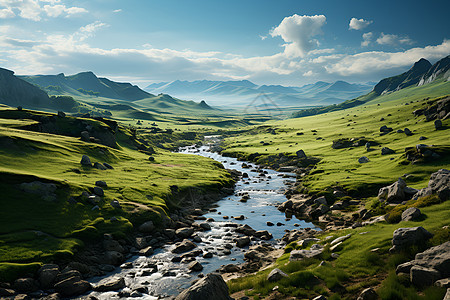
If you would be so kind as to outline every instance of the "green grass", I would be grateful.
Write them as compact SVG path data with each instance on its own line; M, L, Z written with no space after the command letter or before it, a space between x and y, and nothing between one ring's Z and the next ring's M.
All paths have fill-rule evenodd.
M149 161L149 155L141 151L137 151L130 139L130 132L123 127L117 136L118 144L116 149L93 143L86 143L75 137L37 132L14 128L16 124L31 122L27 119L18 122L14 115L16 110L0 111L0 115L9 117L0 119L0 187L2 193L0 203L0 263L18 263L45 262L60 258L64 259L72 255L86 243L96 240L104 233L110 233L122 238L134 227L148 220L152 220L158 225L170 210L193 200L187 195L200 196L205 193L218 192L221 187L232 185L232 179L222 166L213 160L199 156L174 153L159 149L153 156L155 161ZM57 201L53 202L45 200L37 194L26 193L20 189L20 183L33 181L53 183L57 186ZM105 180L108 186L98 212L90 209L94 206L78 197L82 191L94 187L96 180ZM81 165L80 161L83 154L89 155L92 162L106 162L114 166L113 170L99 170ZM181 195L175 199L169 187L173 185L178 185ZM114 199L118 199L124 209L116 209L108 204ZM80 201L76 204L71 204L67 201L72 196ZM64 118L62 122L72 122L73 118ZM45 115L45 113L29 112L30 114ZM62 129L68 124L57 124ZM113 222L109 220L113 216L118 220Z
M412 174L406 180L408 185L417 188L422 188L427 184L430 174L441 168L450 168L450 154L431 163L411 165L404 156L406 147L412 147L420 143L435 145L447 152L449 146L448 137L449 119L442 121L447 129L440 131L435 130L433 122L425 122L423 116L415 118L412 113L415 109L427 107L427 100L423 98L431 91L433 95L450 94L450 82L445 82L419 88L410 88L394 93L379 97L363 105L349 109L315 116L280 121L268 122L238 135L229 137L225 141L223 154L247 158L253 153L260 153L259 161L263 161L263 157L282 153L293 156L298 149L303 149L307 155L321 159L311 174L302 179L302 184L313 193L323 192L334 186L340 186L352 194L366 197L372 195L382 186L390 184L405 174ZM333 140L344 138L350 139L363 137L380 145L372 147L372 151L366 151L364 146L336 149L331 148ZM381 137L379 129L383 124L395 130ZM396 133L396 129L409 128L414 134L408 137L403 133ZM395 154L381 155L381 147L388 147L394 150ZM371 162L359 164L357 160L360 156L367 156ZM427 140L419 141L419 136L426 136ZM262 145L263 141L269 145Z
M449 225L448 214L450 207L450 200L444 203L422 208L423 213L427 215L428 219L418 222L403 222L399 224L380 223L352 230L344 230L333 232L326 232L319 236L325 244L325 237L331 235L336 237L351 233L351 237L343 242L342 246L335 252L339 254L338 258L334 260L330 259L327 253L320 259L310 259L294 262L289 262L289 253L285 253L280 257L272 268L242 278L230 280L228 284L231 292L251 289L250 294L264 296L270 294L272 288L276 285L280 286L279 291L286 291L284 295L290 295L295 290L297 294L303 297L317 295L319 290L325 290L330 295L337 294L345 299L352 299L366 287L380 285L379 294L382 299L440 299L443 289L432 288L426 291L425 298L420 295L415 287L402 285L402 289L398 287L399 280L393 272L398 264L413 259L416 252L421 251L430 246L439 244L449 239L448 232L442 237L420 247L412 247L409 251L393 255L389 253L393 232L400 227L408 227L421 226L438 236L442 235L442 227ZM277 266L291 277L274 283L269 283L266 279L270 271ZM322 259L326 261L323 266L318 266ZM310 280L314 275L319 281ZM398 293L403 298L395 298ZM412 294L416 298L409 298ZM376 252L370 251L379 248ZM308 280L303 277L308 276Z

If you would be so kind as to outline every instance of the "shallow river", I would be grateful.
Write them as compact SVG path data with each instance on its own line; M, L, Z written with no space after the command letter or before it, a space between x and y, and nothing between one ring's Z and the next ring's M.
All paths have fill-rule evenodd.
M284 195L287 181L295 182L294 174L282 173L267 169L263 169L264 175L255 165L245 162L250 168L242 168L243 163L234 158L224 157L216 153L209 152L209 147L203 146L199 148L191 147L180 148L180 153L205 156L220 162L228 169L234 169L248 174L248 178L244 178L236 183L235 194L224 198L217 202L217 211L206 214L205 218L212 218L216 221L210 223L213 230L195 233L203 240L196 245L205 252L213 252L213 258L204 258L200 256L196 258L203 266L203 271L191 273L187 268L187 264L170 262L175 255L170 251L175 246L169 245L162 249L158 249L151 257L135 256L126 261L133 264L132 269L120 269L107 276L120 276L125 278L126 287L121 299L162 299L172 295L176 295L182 290L190 286L191 282L201 273L206 274L219 269L222 265L242 263L246 248L238 249L232 241L237 235L231 227L225 227L226 223L248 224L255 230L268 230L274 237L270 242L276 245L287 229L289 230L308 227L315 228L313 224L294 218L287 220L285 214L276 209L275 204L279 204L287 200ZM94 292L90 294L100 299L120 299L118 292L103 293ZM243 193L248 193L249 198L246 203L240 202ZM226 247L232 245L231 254L225 255ZM92 279L91 283L96 283L106 277ZM245 220L236 220L231 217L245 216ZM156 263L158 271L153 273L152 268ZM142 291L143 288L147 293L133 292L137 290ZM268 221L272 222L275 226L267 226ZM229 216L228 220L224 220L224 216Z

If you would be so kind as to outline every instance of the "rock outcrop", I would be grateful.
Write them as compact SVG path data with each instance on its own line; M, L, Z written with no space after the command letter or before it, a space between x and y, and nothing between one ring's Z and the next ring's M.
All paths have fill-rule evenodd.
M422 227L400 228L394 231L393 236L392 242L392 246L390 250L392 252L403 249L410 246L414 245L418 245L423 243L432 237L432 234Z

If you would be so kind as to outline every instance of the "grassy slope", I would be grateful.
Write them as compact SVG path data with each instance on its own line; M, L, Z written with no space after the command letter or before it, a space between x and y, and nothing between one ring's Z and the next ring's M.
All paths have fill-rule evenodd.
M242 153L243 156L257 152L264 154L276 154L281 152L293 154L299 149L303 149L308 156L315 156L322 159L314 172L303 180L305 186L313 192L318 192L335 185L341 186L350 191L365 189L370 186L375 187L393 182L399 177L406 173L413 174L407 183L412 186L417 188L425 186L430 173L440 168L450 168L450 161L448 157L426 165L402 165L404 149L421 143L445 146L449 146L447 131L435 131L433 122L425 122L423 116L415 118L412 112L416 109L426 107L425 97L432 97L450 94L450 82L442 83L416 88L408 88L395 93L379 97L362 106L316 116L264 123L277 131L276 135L260 130L258 134L250 133L226 139L226 153ZM341 138L358 138L363 137L372 141L379 142L379 146L373 147L373 151L367 152L364 147L359 147L339 149L331 149L332 141ZM381 137L379 128L383 125L391 126L395 131ZM381 147L389 147L397 152L391 155L381 155ZM396 133L396 129L409 128L414 134L408 137L403 133ZM357 159L362 156L367 156L371 162L364 164L358 164ZM450 120L443 120L444 126L450 126ZM419 141L420 135L429 138L424 141ZM261 141L271 143L267 146L262 146ZM380 122L381 117L386 120ZM304 135L296 135L300 132Z
M289 250L277 260L273 267L255 274L227 282L232 293L241 290L248 290L247 294L259 299L270 293L276 284L281 294L311 299L320 294L332 296L328 299L355 299L364 288L372 286L379 286L378 293L382 299L442 299L446 289L431 288L419 293L413 288L400 284L400 279L392 274L388 275L399 264L413 258L413 252L390 255L389 250L393 232L398 228L420 226L436 234L430 245L439 244L449 238L449 231L442 232L442 227L448 224L448 212L450 208L450 201L440 204L420 209L427 217L424 221L416 222L402 222L398 224L390 224L380 223L352 230L332 232L326 232L319 236L322 244L326 244L325 237L330 236L336 237L351 233L351 237L343 243L335 252L339 254L338 258L330 261L330 253L328 249L320 259L310 259L299 262L289 262ZM270 284L265 278L275 266L289 274L289 278ZM318 264L323 260L327 260L322 267ZM296 245L290 245L287 249L293 249ZM379 247L375 252L370 251Z
M84 142L77 138L34 132L12 128L30 121L11 119L2 119L0 123L0 187L2 191L0 217L0 263L46 261L53 259L59 255L69 255L86 241L97 236L103 232L111 232L122 235L133 226L152 218L157 224L161 219L160 215L168 211L168 206L174 205L169 186L177 184L182 191L189 187L204 191L218 188L222 185L230 184L231 180L227 173L213 160L197 156L191 156L158 150L154 162L150 162L147 155L132 149L127 143L130 137L122 132L118 137L120 149L113 149L102 145ZM96 180L104 180L108 184L100 211L91 211L93 205L83 202L76 204L68 204L67 199L71 196L78 196L82 191L94 186ZM57 183L58 202L48 202L33 194L28 194L20 190L18 185L23 182L37 181ZM115 169L102 171L92 168L83 168L80 163L82 154L88 154L93 162L109 162ZM113 208L108 204L114 199L120 200L123 210ZM110 222L112 216L119 218L119 222ZM73 172L77 168L79 173Z

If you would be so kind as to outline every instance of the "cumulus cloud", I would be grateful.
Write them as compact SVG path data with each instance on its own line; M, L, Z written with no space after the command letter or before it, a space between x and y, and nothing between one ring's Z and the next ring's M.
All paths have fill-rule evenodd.
M326 67L327 72L347 76L361 74L366 74L377 71L393 69L401 67L406 67L410 66L421 58L434 59L439 59L449 54L450 52L450 40L444 40L442 44L434 46L427 46L423 48L416 47L402 52L387 52L377 51L365 52L346 56L337 62Z
M112 12L116 13L122 12L122 9L117 9Z
M326 17L323 15L305 16L307 15L300 16L295 14L289 17L285 17L279 25L270 32L272 37L280 36L287 44L284 44L285 50L285 54L291 57L303 57L310 51L316 48L320 43L312 37L322 34L322 27L326 22Z
M0 0L0 18L4 18L13 17L17 15L25 19L36 21L40 21L43 15L50 17L58 17L64 15L69 16L74 14L85 13L88 11L84 8L78 7L67 7L63 4L56 4L61 2L58 0L23 0L19 1L13 0Z
M366 32L368 33L364 33L362 37L363 37L363 41L361 42L361 46L364 47L370 46L368 45L372 42L373 36L374 36L372 32Z
M2 19L11 18L15 16L15 14L12 10L11 8L3 8L5 9L0 9L0 19Z
M405 36L406 37L401 37L397 35L393 34L387 34L381 33L380 37L378 38L377 38L376 42L381 45L389 45L393 46L401 44L411 45L413 42L409 37Z
M352 17L349 23L349 30L361 30L365 28L369 25L373 23L373 21L369 20L359 19Z

